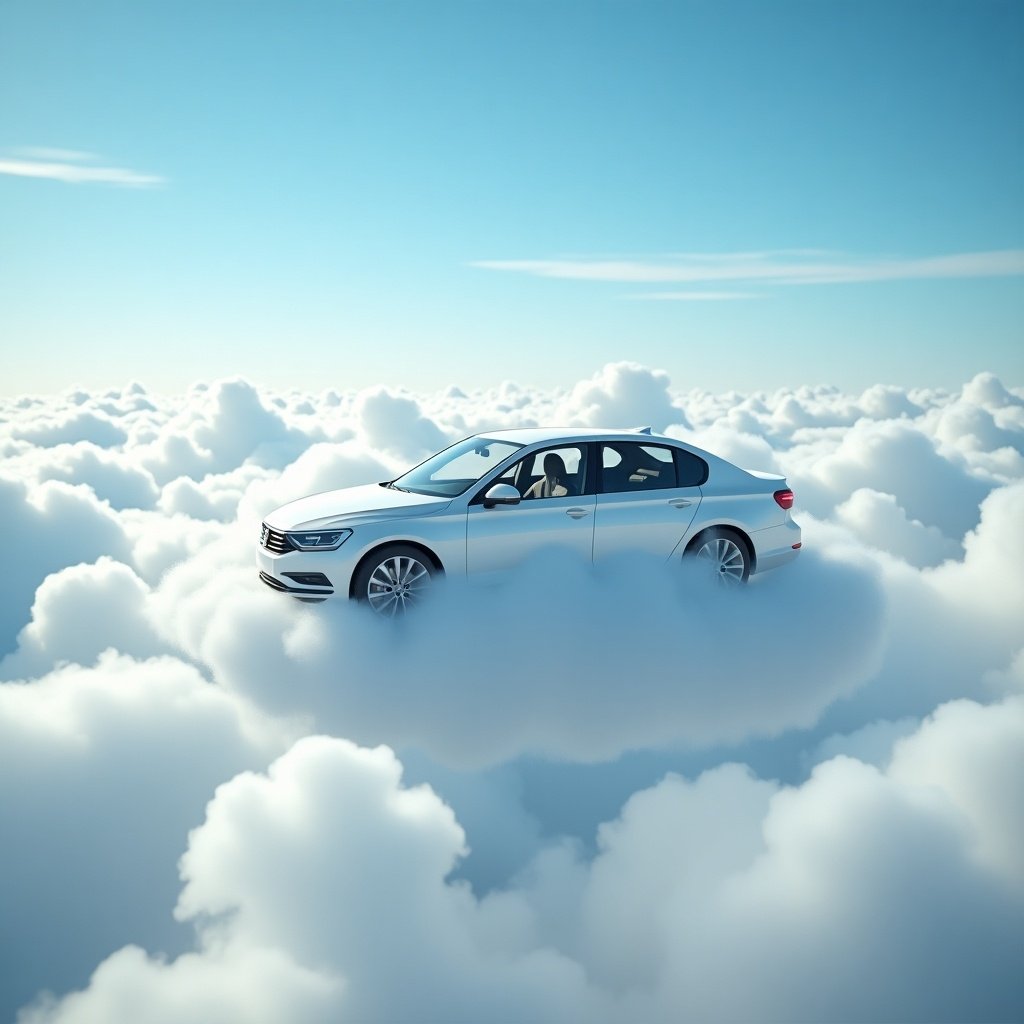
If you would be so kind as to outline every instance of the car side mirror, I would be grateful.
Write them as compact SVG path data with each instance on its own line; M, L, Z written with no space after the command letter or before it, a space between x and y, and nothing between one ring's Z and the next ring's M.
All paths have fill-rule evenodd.
M521 495L515 487L506 483L495 483L484 495L483 504L485 508L493 508L497 505L517 505L521 500Z

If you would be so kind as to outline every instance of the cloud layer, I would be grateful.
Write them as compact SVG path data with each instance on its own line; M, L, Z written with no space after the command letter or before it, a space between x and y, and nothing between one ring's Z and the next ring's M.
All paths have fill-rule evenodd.
M1014 1020L1024 997L1014 954L1024 938L1024 584L1024 392L981 373L955 394L878 385L857 396L822 387L746 395L680 391L663 372L622 362L553 393L507 383L486 391L267 393L240 379L198 385L185 395L155 396L137 384L108 392L29 396L0 403L0 488L8 526L7 595L0 621L0 810L10 837L0 889L0 1016L34 1022L152 1021L585 1020ZM787 474L806 544L800 561L732 596L710 592L671 567L628 560L595 570L554 551L492 590L449 581L421 616L397 630L352 606L299 606L258 586L251 558L259 519L273 506L304 493L389 477L434 448L478 428L555 422L655 426L748 466Z

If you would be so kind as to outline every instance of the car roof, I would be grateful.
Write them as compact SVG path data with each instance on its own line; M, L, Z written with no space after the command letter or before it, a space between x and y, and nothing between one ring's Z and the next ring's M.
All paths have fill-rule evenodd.
M488 439L508 441L524 445L553 441L568 441L607 440L612 439L636 441L653 440L671 443L681 447L681 441L651 433L650 428L619 428L545 427L528 427L486 431L481 431L479 435Z

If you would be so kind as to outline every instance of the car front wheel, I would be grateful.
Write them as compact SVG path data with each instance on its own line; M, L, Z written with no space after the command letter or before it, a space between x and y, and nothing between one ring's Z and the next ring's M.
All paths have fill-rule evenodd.
M374 554L361 565L355 579L354 596L367 604L377 614L389 618L401 616L422 602L430 588L435 570L429 559L418 549L404 545L393 545Z
M751 560L747 546L741 537L730 532L715 530L701 535L688 553L697 565L723 586L735 586L746 582L750 574Z

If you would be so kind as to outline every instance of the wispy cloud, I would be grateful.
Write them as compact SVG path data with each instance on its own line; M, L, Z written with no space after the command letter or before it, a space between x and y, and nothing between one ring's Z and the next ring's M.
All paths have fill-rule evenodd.
M675 291L671 292L653 292L632 294L624 297L631 300L646 301L707 302L750 300L764 298L764 293L758 293L731 291Z
M860 257L810 250L721 254L673 254L650 258L573 258L474 261L471 265L483 269L519 273L554 279L640 284L772 283L795 285L878 282L897 280L1015 276L1024 274L1024 250L1005 250L959 253L914 258L896 257ZM674 300L750 298L754 296L726 291L684 292L680 291L631 296Z
M74 184L90 183L136 188L152 187L164 184L166 178L119 167L106 166L98 162L100 158L94 154L75 150L46 148L26 148L13 151L11 155L0 154L0 173L12 176L54 180Z

